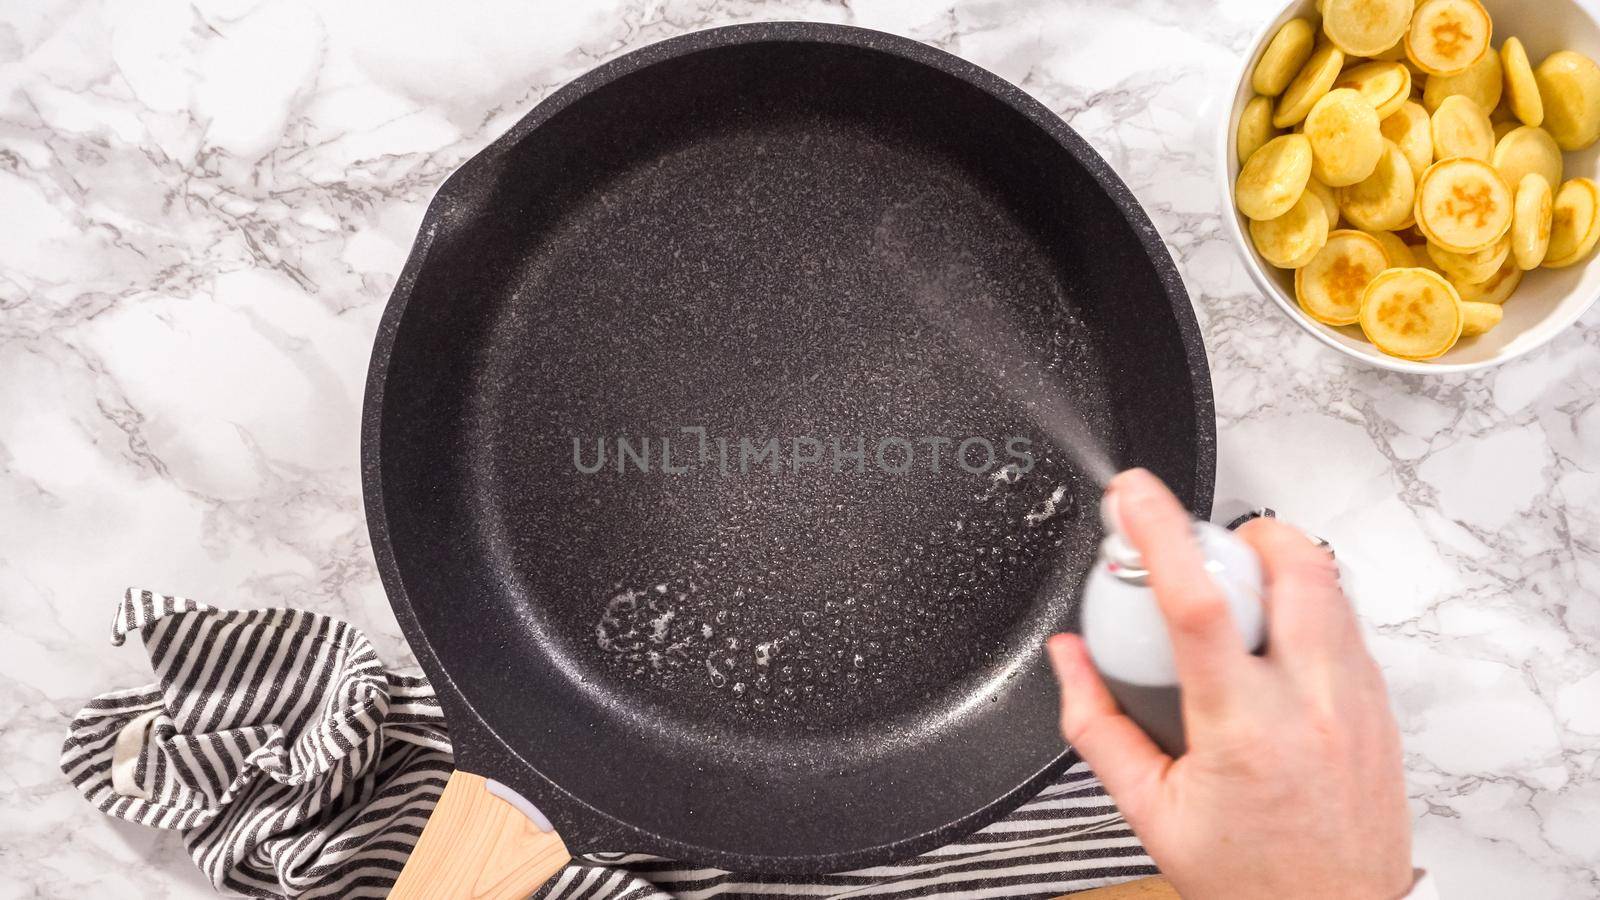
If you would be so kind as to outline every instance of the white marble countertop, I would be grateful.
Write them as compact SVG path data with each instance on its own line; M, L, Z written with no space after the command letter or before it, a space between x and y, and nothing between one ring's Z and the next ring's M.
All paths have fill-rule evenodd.
M751 19L819 19L882 28L934 43L1021 84L1080 131L1134 188L1176 255L1205 329L1216 386L1220 441L1219 504L1250 498L1333 540L1349 569L1405 731L1419 854L1452 898L1600 896L1600 393L1600 309L1540 353L1479 376L1406 377L1361 367L1309 339L1252 287L1221 230L1211 131L1248 37L1275 10L1273 0L962 0L619 0L483 3L470 12L422 3L172 0L133 4L22 0L0 14L0 761L0 896L210 896L173 836L109 822L83 803L55 768L66 720L91 694L148 680L139 650L108 647L108 619L124 586L133 583L229 606L292 605L333 613L364 627L390 662L406 656L370 558L358 487L358 415L372 333L430 195L441 179L553 89L603 59L681 31Z

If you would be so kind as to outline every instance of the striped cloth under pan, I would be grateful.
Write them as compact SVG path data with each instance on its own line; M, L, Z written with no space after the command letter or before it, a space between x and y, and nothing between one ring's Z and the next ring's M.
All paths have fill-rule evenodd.
M136 633L150 656L157 683L95 697L74 719L60 759L63 773L101 812L142 825L179 831L194 862L217 889L257 897L355 898L384 896L401 868L452 768L451 746L439 706L425 678L386 670L363 633L343 621L294 609L220 610L181 598L130 589L116 612L112 643ZM1093 775L1080 763L1011 815L962 841L898 864L805 879L754 876L632 854L598 854L576 861L535 896L552 900L729 897L995 898L1052 896L1156 872L1152 864Z

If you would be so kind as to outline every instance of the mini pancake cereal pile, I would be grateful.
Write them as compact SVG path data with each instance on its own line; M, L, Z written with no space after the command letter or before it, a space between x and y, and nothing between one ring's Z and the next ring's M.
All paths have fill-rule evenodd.
M1600 65L1577 52L1556 51L1534 68L1516 36L1494 48L1492 18L1476 0L1320 0L1321 26L1303 17L1290 20L1271 39L1251 75L1255 96L1244 108L1237 125L1238 174L1234 197L1259 255L1276 267L1295 270L1295 294L1305 314L1332 327L1358 324L1367 339L1388 355L1415 360L1437 359L1463 338L1485 333L1501 322L1503 305L1529 269L1567 267L1586 259L1600 238L1600 186L1585 176L1563 181L1563 151L1581 151L1600 139Z

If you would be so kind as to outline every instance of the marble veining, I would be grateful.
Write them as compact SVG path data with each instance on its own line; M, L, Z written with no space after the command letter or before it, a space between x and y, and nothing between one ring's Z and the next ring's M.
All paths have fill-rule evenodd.
M347 618L365 629L387 661L408 658L371 563L358 490L358 415L371 335L430 195L446 175L556 87L608 57L687 30L742 21L796 17L876 27L930 42L1016 81L1080 131L1130 184L1167 240L1196 302L1213 363L1220 433L1219 514L1258 501L1335 542L1391 687L1405 734L1419 856L1452 898L1574 898L1600 895L1600 402L1600 310L1541 351L1485 374L1421 377L1371 370L1318 345L1256 292L1224 236L1214 175L1214 130L1249 35L1276 10L1271 0L849 0L618 0L470 4L205 0L132 4L23 0L0 12L0 704L0 896L209 897L175 837L113 823L97 815L62 781L55 764L67 717L92 693L145 680L138 650L108 648L108 619L125 584L149 585L226 606L292 604Z

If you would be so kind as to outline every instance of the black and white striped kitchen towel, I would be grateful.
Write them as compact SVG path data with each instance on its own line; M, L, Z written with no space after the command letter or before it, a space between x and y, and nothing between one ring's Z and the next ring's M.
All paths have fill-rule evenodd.
M180 831L196 864L216 888L255 897L336 898L383 897L393 883L452 770L451 748L441 710L425 678L386 671L361 631L330 617L289 609L223 611L185 599L129 589L116 614L113 643L137 633L151 658L156 684L97 696L74 719L60 759L64 774L101 812L140 824ZM1156 872L1096 779L1080 764L1010 816L957 843L901 863L804 880L737 874L633 854L597 854L569 866L537 895L548 900L734 897L983 898L1048 897Z

